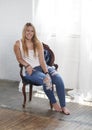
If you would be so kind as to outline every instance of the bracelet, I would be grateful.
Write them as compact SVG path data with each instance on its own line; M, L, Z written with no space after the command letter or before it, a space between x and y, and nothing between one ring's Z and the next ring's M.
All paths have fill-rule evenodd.
M45 72L45 74L49 74L49 72Z
M25 69L31 65L27 64L29 65L25 66Z

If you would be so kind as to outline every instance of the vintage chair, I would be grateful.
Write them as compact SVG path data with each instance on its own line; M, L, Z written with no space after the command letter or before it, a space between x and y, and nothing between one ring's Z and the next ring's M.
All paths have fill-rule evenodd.
M22 92L24 97L23 104L23 108L25 108L26 102L26 93L25 89L27 88L25 88L27 84L30 84L29 93L29 101L31 101L32 97L32 91L33 85L39 86L39 84L34 84L31 82L25 79L25 76L23 76L23 65L19 64L20 68L20 74L22 81L23 85L22 88ZM53 52L49 47L49 46L43 43L44 50L44 54L47 65L52 66L54 66L57 71L58 65L54 63L55 59L54 53ZM53 108L51 102L50 103L50 108L52 109ZM54 92L54 88L52 84L52 89Z

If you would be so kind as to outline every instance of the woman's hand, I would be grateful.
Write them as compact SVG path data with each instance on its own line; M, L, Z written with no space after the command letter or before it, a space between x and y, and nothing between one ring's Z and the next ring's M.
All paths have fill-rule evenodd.
M33 68L32 69L31 65L28 65L26 68L27 73L30 75L32 74Z
M47 77L49 82L51 82L51 78L49 74L47 72L46 77Z

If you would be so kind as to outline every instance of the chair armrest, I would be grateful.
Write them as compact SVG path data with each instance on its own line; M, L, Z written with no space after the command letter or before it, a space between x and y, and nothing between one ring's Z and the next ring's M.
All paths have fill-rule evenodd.
M23 81L23 65L21 64L19 64L20 70L20 75Z
M23 65L19 63L19 67L22 68L23 66Z
M53 66L54 66L57 71L58 68L58 64L54 64Z

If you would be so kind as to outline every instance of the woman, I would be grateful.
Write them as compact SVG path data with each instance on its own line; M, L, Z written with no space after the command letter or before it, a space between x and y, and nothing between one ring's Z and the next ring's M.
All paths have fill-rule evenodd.
M62 80L60 76L55 70L53 67L47 66L44 57L44 52L42 43L39 41L36 35L36 31L34 26L30 23L26 23L23 30L22 35L22 39L17 41L16 42L14 46L14 51L18 62L22 64L25 68L25 70L26 78L33 82L37 83L38 84L43 85L43 89L45 93L51 102L53 106L54 109L58 112L62 112L67 115L71 114L70 113L68 109L66 107L65 100L65 96L64 85ZM57 102L53 92L51 88L51 85L52 83L55 84L58 98L59 98L60 106Z

